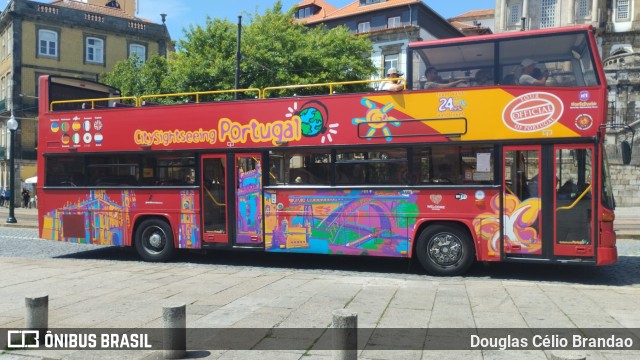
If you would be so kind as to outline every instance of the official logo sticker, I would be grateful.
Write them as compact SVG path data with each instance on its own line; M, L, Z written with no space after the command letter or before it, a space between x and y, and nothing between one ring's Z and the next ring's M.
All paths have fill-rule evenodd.
M459 193L455 195L455 198L458 200L463 201L461 200L465 200L469 197L465 194L463 193Z
M539 131L547 128L558 122L564 111L564 106L561 100L556 96L552 94L544 92L534 92L522 95L515 98L509 102L503 111L503 123L509 128L515 131L525 133Z
M587 114L581 114L576 118L575 123L576 127L580 130L588 130L593 124L593 120L591 116Z

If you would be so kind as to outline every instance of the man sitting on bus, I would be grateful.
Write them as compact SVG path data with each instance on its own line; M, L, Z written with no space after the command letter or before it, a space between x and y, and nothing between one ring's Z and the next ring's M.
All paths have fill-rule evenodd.
M456 80L447 83L443 83L439 82L438 73L435 67L429 66L425 71L425 76L427 80L424 85L424 89L431 89L446 88L453 87L466 81L464 79Z
M385 91L400 91L404 89L404 86L400 80L389 80L381 82L380 90ZM394 79L398 78L401 74L397 70L395 67L391 67L387 72L387 79Z
M548 72L545 70L539 79L537 79L533 76L535 68L535 65L538 63L535 61L527 58L521 62L522 70L522 74L518 81L520 85L545 85L548 77Z

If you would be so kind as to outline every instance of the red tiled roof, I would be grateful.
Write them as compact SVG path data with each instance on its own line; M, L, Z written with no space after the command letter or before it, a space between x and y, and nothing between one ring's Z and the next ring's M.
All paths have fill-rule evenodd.
M336 11L338 9L330 4L329 4L323 0L304 0L296 5L296 8L299 8L314 4L321 8L319 12L309 17L301 19L296 20L303 23L309 23L323 20L330 14Z
M364 13L403 5L416 4L422 3L422 0L388 0L383 2L372 4L360 5L360 1L355 1L341 8L322 17L312 17L300 19L307 23L310 23L328 20L352 15Z
M477 28L477 26L458 21L452 21L450 20L449 22L450 24L458 29L462 30L463 29L473 28Z
M474 10L468 11L464 13L451 18L448 20L461 20L467 18L476 19L484 17L490 17L494 16L494 9L485 9L483 10Z
M148 22L153 23L150 21L145 19L137 18L128 14L124 11L116 8L96 5L81 2L72 0L57 0L51 2L50 5L58 6L63 7L106 15L140 21Z

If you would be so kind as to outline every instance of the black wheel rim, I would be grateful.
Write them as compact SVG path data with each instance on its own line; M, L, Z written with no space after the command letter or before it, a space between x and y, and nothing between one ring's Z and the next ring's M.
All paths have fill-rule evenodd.
M463 242L460 238L451 233L444 232L437 234L431 238L428 244L427 251L428 256L431 261L436 264L443 267L450 267L459 263L463 255Z
M167 240L167 236L164 230L157 226L152 226L145 229L142 234L142 238L143 246L144 250L150 254L156 255L162 252L166 246Z

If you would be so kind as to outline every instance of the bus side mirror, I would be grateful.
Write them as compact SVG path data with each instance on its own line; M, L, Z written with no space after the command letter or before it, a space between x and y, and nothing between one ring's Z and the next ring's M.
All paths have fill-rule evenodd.
M632 149L630 143L625 140L621 142L621 149L622 161L624 165L629 165L631 161L631 159Z

